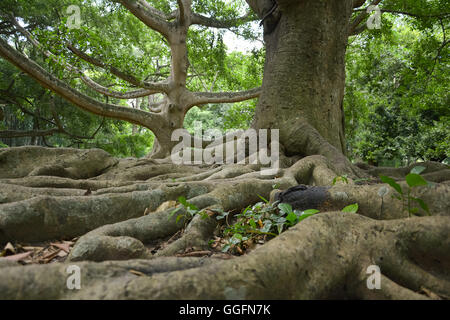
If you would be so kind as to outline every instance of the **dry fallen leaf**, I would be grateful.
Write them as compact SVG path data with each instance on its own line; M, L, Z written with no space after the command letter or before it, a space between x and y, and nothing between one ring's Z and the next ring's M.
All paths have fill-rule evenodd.
M23 246L25 247L21 247L26 251L40 251L44 249L44 247L30 246Z
M31 255L32 253L32 251L30 251L28 252L22 253L9 256L3 257L6 259L11 261L15 261L16 262L21 261L25 259Z
M57 256L61 249L57 249L56 251L51 252L51 251L47 253L47 254L42 257L42 261L44 261L44 263L48 263L49 262L54 258Z
M141 272L134 270L129 270L129 272L135 275L140 276L147 276L147 275Z
M6 254L10 253L11 254L15 254L16 252L16 251L13 245L9 242L8 242L4 248L4 249L6 252Z
M51 245L66 252L67 253L71 252L70 251L70 244L66 243L51 243Z

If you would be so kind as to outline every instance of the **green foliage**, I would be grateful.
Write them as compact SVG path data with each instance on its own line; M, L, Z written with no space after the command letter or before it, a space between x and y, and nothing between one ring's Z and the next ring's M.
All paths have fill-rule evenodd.
M223 213L216 218L219 220L225 220L226 225L223 231L225 238L225 243L222 249L223 252L230 252L242 254L245 249L257 243L264 243L269 238L275 237L298 223L311 216L318 213L320 211L312 209L301 212L297 210L293 210L290 204L284 203L276 203L270 204L267 200L260 196L264 202L259 202L252 206L249 206L240 213L233 217L233 222L230 223L229 213Z
M186 225L189 221L193 219L195 215L200 215L202 219L204 219L208 218L208 214L203 210L199 210L195 205L188 202L185 197L182 196L178 198L178 202L180 203L182 207L180 207L180 206L171 211L169 215L169 219L171 219L176 213L180 211L183 206L184 210L183 213L178 215L176 219L176 223L180 223L178 222L182 219L184 219Z
M332 183L333 187L338 181L342 181L343 183L347 184L349 183L348 179L348 175L344 175L340 176L336 176L333 180Z
M114 99L108 99L90 89L74 75L63 68L62 63L68 62L85 71L95 81L113 90L121 92L133 89L124 81L75 57L66 47L67 42L120 70L142 79L157 81L167 78L170 70L171 55L165 40L142 23L120 4L104 0L89 1L79 0L47 0L43 1L5 0L0 2L0 15L13 11L41 44L59 58L59 64L44 58L42 54L21 37L12 34L11 42L46 69L63 79L71 86L85 94L101 101L127 106L127 102ZM223 40L224 30L215 31L201 26L190 29L188 44L190 66L189 89L200 91L238 91L252 88L261 84L264 49L246 54L229 52ZM143 130L137 130L130 124L100 118L82 111L62 99L56 98L56 110L65 127L73 136L58 134L51 137L37 138L37 144L59 147L101 148L118 157L141 157L150 150L153 144L153 135ZM38 125L41 130L55 128L53 124L42 119L52 119L49 103L50 94L34 81L21 73L13 66L0 59L0 103L3 103L3 91L15 80L10 92L30 113L25 113L15 104L8 102L6 108L9 115L13 115L13 120L6 122L6 129L23 130L32 130L35 122L34 114L39 113ZM218 128L224 130L235 128L247 128L251 120L256 102L250 101L244 103L206 106L202 109L194 108L187 116L185 125L189 130L194 120L204 121L205 128ZM249 8L244 0L228 2L217 0L208 1L194 0L193 5L195 11L219 19L232 19L242 15ZM66 10L69 5L78 5L81 9L82 24L80 29L67 29L66 24L68 16ZM177 7L177 1L151 0L151 5L166 13L171 13ZM247 39L255 36L246 25L231 30ZM13 146L30 144L31 138L22 138L6 141ZM90 136L104 122L94 140L74 138L74 136ZM139 99L137 107L145 110L148 106L146 99Z
M120 157L130 157L130 156L139 158L143 157L149 153L152 147L154 140L154 136L151 132L147 131L139 134L122 134L118 133L110 135L105 139L97 139L90 143L86 143L80 146L84 148L94 147L103 149L113 155Z
M404 2L383 1L383 7L401 11L414 12L429 17L420 19L383 14L383 29L377 32L369 31L358 37L353 38L347 52L347 80L344 104L346 119L346 133L349 144L349 153L352 158L366 161L375 165L405 165L420 159L425 160L442 161L450 156L450 116L448 88L449 68L449 46L442 43L450 35L444 34L443 27L448 31L448 23L432 17L432 13L441 14L446 11L442 1L408 1Z
M395 180L389 177L380 174L380 179L385 183L389 184L397 193L392 196L402 202L402 209L403 211L407 210L409 217L413 214L416 215L419 211L418 207L413 207L413 204L416 203L430 216L430 211L428 206L422 199L413 197L411 194L413 190L413 188L421 186L427 186L431 184L428 182L420 175L426 168L422 166L415 166L411 171L406 177L406 182L408 186L407 190L405 192L402 188Z
M347 52L347 79L344 104L349 154L351 158L366 161L376 165L404 165L419 159L441 161L450 158L450 116L448 88L449 71L448 20L436 17L448 11L448 0L383 0L383 9L412 12L416 17L382 14L382 30L371 30L351 39ZM79 0L1 0L0 5L0 20L5 20L1 15L11 12L20 17L24 25L29 26L33 36L56 55L61 63L57 64L42 58L42 54L17 34L8 36L11 43L46 69L54 73L78 90L101 101L127 106L125 102L114 99L107 99L89 89L74 75L62 68L62 62L68 62L87 72L92 79L116 91L132 90L125 82L75 57L65 46L70 43L121 70L139 78L157 81L165 78L170 70L170 53L166 42L159 34L150 30L117 2L102 0L89 1ZM245 53L231 52L224 41L225 31L197 26L189 30L188 45L190 66L188 88L197 91L235 91L248 89L261 85L265 54L264 48ZM34 114L39 114L38 127L43 130L55 127L41 118L52 119L48 92L8 63L0 59L0 103L6 103L5 111L11 116L6 124L8 129L30 130L34 128ZM80 139L59 134L45 139L38 138L37 144L61 147L102 148L119 157L141 156L151 148L154 139L147 133L133 133L132 125L106 119L94 140ZM195 120L201 120L205 128L216 128L224 131L232 129L248 129L255 111L256 100L233 104L213 105L191 109L186 116L185 127L191 131ZM90 136L104 120L80 110L61 99L57 99L57 109L66 130L77 136ZM219 19L232 19L244 14L249 9L245 1L193 0L193 8L195 12ZM66 10L69 5L77 5L81 8L82 24L81 29L68 29L65 25L68 16ZM178 2L174 0L150 0L151 5L166 13L172 13ZM261 39L261 34L244 24L231 30L247 39ZM8 89L13 79L15 83L9 92L29 113L10 101L3 101L7 98L2 92ZM23 145L32 142L29 137L6 142L10 145ZM140 101L139 108L148 108L148 102Z

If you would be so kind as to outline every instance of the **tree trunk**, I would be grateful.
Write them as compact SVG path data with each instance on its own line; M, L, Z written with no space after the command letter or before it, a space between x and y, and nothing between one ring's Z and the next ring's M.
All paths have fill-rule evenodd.
M306 154L305 150L298 150L298 145L292 142L295 128L299 127L298 123L303 121L315 128L326 141L345 154L344 115L342 108L345 80L345 55L348 36L348 23L352 10L352 1L348 0L319 1L310 0L306 1L278 1L278 7L264 21L264 28L267 51L262 94L256 109L256 115L253 126L257 128L267 128L280 129L280 141L290 154L301 153ZM271 10L266 4L266 8L258 8L260 16L264 17ZM255 5L250 4L255 10Z

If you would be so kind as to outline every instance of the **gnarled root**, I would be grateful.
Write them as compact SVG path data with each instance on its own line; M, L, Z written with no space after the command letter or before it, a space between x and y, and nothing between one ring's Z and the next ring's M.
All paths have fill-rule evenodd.
M131 299L301 299L334 298L382 298L405 299L430 298L418 292L423 288L439 297L447 297L450 292L449 274L450 250L450 218L441 216L384 221L378 221L355 214L343 214L339 212L329 212L309 218L263 246L242 257L218 263L209 258L207 265L199 266L199 259L186 258L178 259L179 266L175 270L173 260L154 259L146 261L108 262L94 264L85 262L76 264L81 268L82 290L70 290L66 288L67 264L54 264L46 266L4 267L0 275L0 298L56 298ZM367 273L368 267L374 265L380 266L381 274L380 289L369 289L367 283L371 281ZM137 265L146 276L128 272ZM154 267L160 272L146 272Z

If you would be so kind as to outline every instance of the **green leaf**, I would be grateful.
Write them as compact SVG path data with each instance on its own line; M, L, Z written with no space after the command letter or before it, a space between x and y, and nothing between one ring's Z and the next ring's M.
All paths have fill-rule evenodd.
M358 209L359 209L359 205L357 203L355 204L354 204L347 206L343 209L342 208L342 212L347 213L357 213Z
M402 197L397 194L392 195L392 198L394 198L398 200L402 200Z
M416 198L412 198L413 200L417 202L422 209L429 215L430 215L429 207L428 206L422 199Z
M260 230L263 232L269 232L272 226L272 222L269 220L265 220L264 223L264 225L262 229Z
M428 185L428 183L423 177L418 174L411 173L406 176L406 180L407 184L411 187L424 186Z
M169 215L168 219L172 218L174 214L178 212L180 209L181 211L181 207L178 207L174 209L174 211L173 209Z
M183 205L183 206L188 207L188 204L186 198L184 196L180 196L178 199L178 202Z
M278 225L277 223L277 228L278 234L281 234L283 230L284 224L285 223L279 223Z
M315 215L317 213L307 213L309 214L304 214L299 217L298 222L300 222L311 216Z
M176 219L176 224L178 224L178 222L185 216L183 215L178 215Z
M286 220L292 225L293 225L297 222L298 218L296 214L293 212L291 212L287 215Z
M242 215L244 215L250 210L250 206L247 206L242 213Z
M421 166L417 166L413 168L412 169L410 173L416 174L420 174L427 169L426 168L426 167Z
M380 175L380 177L381 181L388 184L393 188L399 193L403 195L403 192L401 186L398 184L397 184L395 180L391 178L386 176Z
M293 213L292 206L290 204L284 203L280 203L278 206L278 207L283 215L286 214L288 214Z
M303 211L302 216L306 214L311 215L319 213L321 211L314 209L310 209Z
M269 201L263 197L259 195L257 196L267 204L269 203Z

